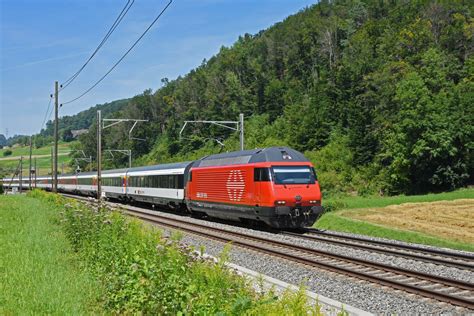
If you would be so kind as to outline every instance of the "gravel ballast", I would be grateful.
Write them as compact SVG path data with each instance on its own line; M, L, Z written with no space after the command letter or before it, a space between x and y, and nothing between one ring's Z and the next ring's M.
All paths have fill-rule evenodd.
M294 285L305 284L309 290L375 314L440 314L459 315L472 314L473 311L421 297L327 271L307 266L234 246L231 249L229 261L236 264ZM345 255L436 275L472 282L474 281L474 277L472 272L451 267L446 267L399 257L384 255L379 253L335 245L318 241L306 240L291 236L260 231L214 222L200 220L192 218L183 218L191 222L204 223L212 227L220 227L228 230L261 236L292 243L316 249ZM206 254L217 256L222 252L224 244L219 242L189 234L183 234L182 242L197 249L204 245ZM182 220L182 216L160 212L160 215L171 217L178 217Z

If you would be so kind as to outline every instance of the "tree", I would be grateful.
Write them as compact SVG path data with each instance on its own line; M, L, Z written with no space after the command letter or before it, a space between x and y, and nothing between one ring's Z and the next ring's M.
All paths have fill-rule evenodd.
M74 140L74 139L71 129L66 129L63 133L62 139L66 142L70 142L70 141Z

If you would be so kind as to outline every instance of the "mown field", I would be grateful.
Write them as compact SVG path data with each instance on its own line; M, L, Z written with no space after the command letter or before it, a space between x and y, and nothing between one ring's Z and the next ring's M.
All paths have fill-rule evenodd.
M325 203L336 210L328 212L315 224L316 228L348 232L423 244L465 250L474 251L474 189L461 189L452 192L414 196L370 197L348 197L328 199Z
M3 169L10 173L17 169L20 156L23 156L23 174L28 176L29 160L29 146L21 146L23 147L8 148L0 149L0 169ZM32 152L33 159L36 155L37 165L39 171L39 175L45 175L51 172L51 161L50 157L51 151L51 146L44 146L46 147L34 148ZM68 143L60 143L58 147L58 167L60 172L64 163L64 172L70 172L71 170L69 163L71 159L68 154L72 147L77 142L72 142ZM4 156L5 150L11 150L12 154L8 156Z

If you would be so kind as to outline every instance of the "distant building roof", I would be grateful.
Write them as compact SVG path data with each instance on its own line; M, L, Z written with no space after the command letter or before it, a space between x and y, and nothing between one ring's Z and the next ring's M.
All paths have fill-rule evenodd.
M71 130L71 131L73 138L77 138L79 136L88 132L88 129L81 129L77 130Z

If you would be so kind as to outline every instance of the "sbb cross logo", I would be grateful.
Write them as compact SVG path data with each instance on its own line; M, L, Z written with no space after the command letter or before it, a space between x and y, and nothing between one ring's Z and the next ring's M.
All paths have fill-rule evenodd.
M226 185L227 190L229 198L232 201L241 201L243 194L244 194L245 184L244 178L242 174L241 170L231 170Z

